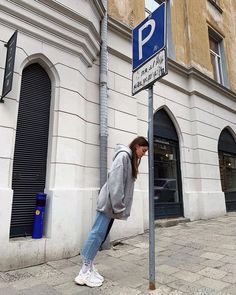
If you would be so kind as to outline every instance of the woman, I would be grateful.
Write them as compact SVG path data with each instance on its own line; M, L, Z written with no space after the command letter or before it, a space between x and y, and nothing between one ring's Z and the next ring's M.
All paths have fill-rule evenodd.
M111 228L114 219L121 219L125 220L129 217L133 199L134 183L138 174L138 167L142 158L147 151L149 145L147 141L144 137L137 137L130 143L129 147L122 145L118 145L115 151L111 168L109 172L107 181L102 188L98 197L97 208L97 215L94 224L87 240L81 252L83 259L83 264L78 276L75 278L75 282L80 285L86 285L90 287L97 287L102 285L104 278L98 273L93 264L93 261L102 244L105 240Z

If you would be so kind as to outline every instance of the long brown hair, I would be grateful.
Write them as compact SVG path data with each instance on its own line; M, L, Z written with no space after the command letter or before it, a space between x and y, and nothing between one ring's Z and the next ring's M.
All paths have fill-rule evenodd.
M149 147L149 143L148 142L144 137L140 136L138 137L136 137L129 145L130 150L131 148L132 153L132 157L131 161L132 167L132 175L136 180L138 173L138 167L140 163L141 159L139 159L136 153L136 149L137 145L140 146Z

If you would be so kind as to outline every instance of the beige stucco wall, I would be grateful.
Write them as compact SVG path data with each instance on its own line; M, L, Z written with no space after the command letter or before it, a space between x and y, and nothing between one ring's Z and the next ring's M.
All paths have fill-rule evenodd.
M223 10L223 31L225 35L225 44L224 42L227 59L227 62L229 78L230 86L233 91L236 91L236 37L236 1L234 0L221 0L221 6Z
M144 19L145 13L144 4L144 0L109 0L108 3L108 12L110 16L120 21L125 23L131 27L133 27L137 25L140 21Z
M171 17L172 27L173 43L175 50L176 60L187 67L194 66L204 73L213 78L212 68L210 60L208 34L208 26L212 27L224 40L224 44L226 60L226 65L230 87L234 91L236 91L236 58L235 54L236 50L236 27L235 23L236 19L236 1L228 0L222 0L219 2L223 13L218 10L207 0L200 0L196 1L188 0L171 0Z
M206 9L205 0L194 1L184 0L178 0L176 1L172 1L172 7L171 11L172 19L172 26L173 42L175 49L176 56L176 60L187 66L196 66L202 71L211 75L211 66L210 62L209 49L208 34L206 22Z

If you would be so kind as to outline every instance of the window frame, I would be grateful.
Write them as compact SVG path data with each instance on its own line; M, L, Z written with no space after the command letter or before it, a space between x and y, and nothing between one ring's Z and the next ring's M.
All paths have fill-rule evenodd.
M222 51L223 47L223 38L212 29L209 26L208 29L208 35L209 45L210 59L213 55L214 59L214 67L212 64L212 68L214 79L214 80L223 85L225 84L223 65L223 62L224 60ZM217 43L217 52L212 49L211 48L210 43L210 39L211 39Z

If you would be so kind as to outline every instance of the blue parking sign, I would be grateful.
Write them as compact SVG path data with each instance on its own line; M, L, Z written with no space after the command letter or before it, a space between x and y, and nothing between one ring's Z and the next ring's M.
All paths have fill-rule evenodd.
M146 18L137 26L133 29L132 36L133 65L133 71L139 67L160 51L166 46L165 29L166 14L165 3L162 3L155 11Z

